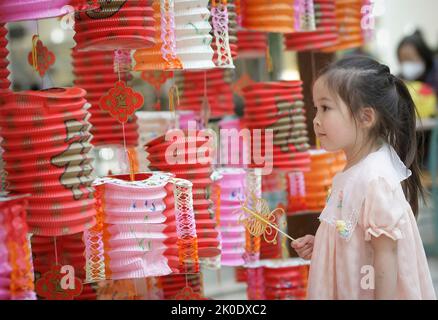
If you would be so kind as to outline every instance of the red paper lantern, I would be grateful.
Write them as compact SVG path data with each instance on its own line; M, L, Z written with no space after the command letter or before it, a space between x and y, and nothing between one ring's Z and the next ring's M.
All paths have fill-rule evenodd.
M267 33L253 31L243 30L239 30L237 33L238 58L255 58L262 57L266 56L268 45L268 37Z
M97 0L70 0L69 6L70 5L71 7L72 5L76 12L77 11L81 11L85 10L98 9L99 7L99 1Z
M29 199L28 217L27 219L31 233L43 236L57 236L77 233L93 226L95 222L95 214L91 173L93 169L89 155L92 146L90 142L92 137L89 132L89 114L86 108L85 91L79 88L57 88L39 91L26 91L3 96L0 117L1 135L4 139L3 143L5 168L8 173L9 190L33 195Z
M195 214L196 228L200 262L205 263L211 258L218 258L221 252L220 249L219 234L216 225L216 221L212 218L213 214L211 210L212 202L209 198L207 188L209 189L212 184L211 175L213 171L212 166L212 150L210 146L204 155L199 148L209 142L208 138L202 136L201 132L196 130L196 136L190 137L184 131L184 137L174 144L173 141L166 141L165 136L159 137L149 142L145 145L146 151L149 154L147 159L150 161L149 169L154 170L168 171L174 174L178 178L187 179L193 183L193 206ZM181 154L185 160L186 159L185 163L180 163L172 164L167 162L166 155L172 146L184 149ZM194 163L188 163L193 156L196 158ZM197 157L196 155L199 151L201 156ZM212 263L216 266L220 261ZM174 154L170 151L170 155Z
M336 0L335 5L336 23L339 30L339 41L338 43L324 49L323 52L333 52L341 50L353 49L360 47L364 44L364 36L362 28L362 20L363 16L362 11L364 0Z
M93 135L93 145L107 145L111 144L124 145L122 124L105 111L100 108L99 103L100 99L111 89L118 80L118 75L114 70L114 53L110 51L80 52L72 50L73 64L73 71L76 77L73 83L87 91L86 98L91 105L89 111L91 115L90 121L92 125L90 131ZM137 122L137 118L134 114L125 125L125 134L127 146L136 146L138 142ZM121 79L126 80L130 79L132 75L125 73L121 73Z
M339 42L338 26L335 11L336 7L335 0L314 0L314 6L316 22L316 30L308 32L296 32L284 35L286 50L301 51L314 50L318 50L335 45Z
M69 265L73 267L74 271L74 276L82 282L85 282L85 258L84 254L85 250L85 245L83 239L83 233L81 232L73 235L54 237L46 237L34 236L31 238L34 267L37 280L49 271L56 265L62 266ZM82 292L74 297L75 300L96 300L96 295L95 291L90 284L82 284Z
M81 50L103 50L126 49L138 49L152 46L155 42L155 33L153 13L153 9L150 1L146 0L98 0L100 7L96 9L89 10L78 13L75 17L75 29L76 33L74 39L77 44L76 49Z
M252 131L251 152L251 167L257 167L253 159L254 154L264 154L271 151L266 149L265 140L266 136L265 129L273 129L273 137L272 162L266 160L264 166L271 165L275 169L280 169L288 171L308 171L310 166L309 143L303 99L301 81L280 81L276 82L257 83L249 85L243 89L245 102L244 125ZM262 129L262 133L258 136L254 134L254 129Z
M203 103L204 91L204 83L206 78L206 93L210 107L211 115L214 117L220 117L226 115L234 115L234 107L232 87L231 86L232 78L230 70L220 69L215 69L206 71L196 72L185 71L177 74L176 81L180 94L180 104L178 107L179 110L189 110L201 113Z
M157 278L162 288L164 300L170 300L181 299L180 296L184 294L183 290L191 289L190 292L193 300L201 299L203 294L203 289L202 274L190 274L188 275L170 275ZM190 298L187 294L187 300Z
M34 291L33 277L30 247L27 237L26 210L27 203L26 196L11 196L7 197L0 197L0 300L9 300L36 299Z
M231 53L233 59L237 58L238 50L237 32L238 26L238 17L236 11L236 5L234 0L228 0L228 4L227 6L228 10L229 26L228 24L229 41Z
M2 94L8 92L10 87L10 81L8 80L9 72L8 68L9 62L7 58L9 51L7 50L7 46L8 42L6 38L6 36L8 32L4 25L5 24L0 24L0 94Z
M295 258L286 260L266 261L263 274L264 278L264 287L266 300L302 300L306 299L307 293L307 283L309 267L309 262L304 263Z

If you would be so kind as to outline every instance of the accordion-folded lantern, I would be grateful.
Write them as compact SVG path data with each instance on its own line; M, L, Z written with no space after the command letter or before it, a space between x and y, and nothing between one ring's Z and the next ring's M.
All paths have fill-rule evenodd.
M26 91L7 95L2 97L3 102L0 111L0 133L3 138L5 169L8 173L9 191L30 194L27 220L31 234L45 236L56 236L77 233L93 226L95 222L93 191L91 184L93 180L90 152L92 146L90 142L88 105L85 99L84 89L74 88L57 88L39 91Z
M263 165L271 165L275 169L280 169L290 171L308 171L310 168L309 141L307 129L306 120L301 81L279 81L277 82L262 82L249 85L243 89L245 102L244 125L252 132L257 129L273 129L273 139L272 162L268 157ZM258 167L259 165L254 162L254 154L261 152L267 157L269 150L265 148L270 146L266 144L266 133L253 137L251 147L251 162L250 167Z
M213 220L212 203L208 190L214 182L211 180L213 155L213 150L210 139L202 134L206 131L196 131L195 138L184 130L184 137L180 136L178 132L174 139L166 140L166 136L161 136L149 142L145 146L150 163L149 168L152 170L168 171L172 173L178 178L187 179L193 183L193 207L195 215L199 254L200 262L205 265L209 265L213 268L216 268L220 262L214 259L220 258L220 246L219 233L216 227L216 221ZM166 159L166 154L172 154L171 150L175 148L184 148L183 153L175 152L186 159L185 163L169 163ZM193 156L200 152L203 156L198 156L193 164L188 163L188 158ZM202 146L205 148L204 153L200 151ZM172 132L166 133L171 136Z
M174 272L198 272L197 240L192 207L191 183L173 178L171 174L156 172L144 174L137 174L131 182L129 175L121 175L95 180L98 218L97 226L85 232L87 267L87 280L91 282L106 279L128 279L167 275Z
M100 98L110 90L118 80L119 76L114 70L114 52L110 51L103 51L83 52L72 50L73 66L73 72L75 76L74 84L86 90L86 99L91 105L89 111L91 114L90 122L92 125L90 131L93 136L93 145L97 146L104 145L122 145L126 142L126 146L136 146L138 139L138 131L137 119L135 115L131 116L124 125L125 136L123 132L122 124L115 119L107 112L101 109L99 105ZM121 73L119 77L123 80L128 80L132 77L130 73Z
M175 16L176 40L177 56L181 61L184 69L208 69L216 67L213 61L214 52L211 46L212 38L210 34L212 28L209 22L210 12L208 9L208 0L174 0Z
M285 33L294 32L294 16L293 1L287 0L246 0L242 7L242 13L243 17L242 22L243 27L249 30L268 32Z
M78 12L75 16L75 29L76 33L74 37L76 44L76 49L89 51L94 50L136 49L149 47L155 44L155 33L153 9L149 0L99 0L99 8Z
M301 51L318 50L338 44L339 40L339 35L338 24L336 16L336 7L335 0L313 0L314 4L316 29L312 31L300 32L296 32L284 35L284 41L286 50Z
M21 21L26 20L30 20L43 19L61 16L69 13L67 5L70 5L70 0L20 0L8 1L4 0L0 2L0 23Z

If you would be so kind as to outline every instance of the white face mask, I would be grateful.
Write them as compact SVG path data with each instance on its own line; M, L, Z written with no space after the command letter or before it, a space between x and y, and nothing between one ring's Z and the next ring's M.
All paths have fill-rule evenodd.
M422 76L425 71L425 64L421 62L405 62L401 64L401 71L402 75L405 80L413 81L418 79L418 78Z

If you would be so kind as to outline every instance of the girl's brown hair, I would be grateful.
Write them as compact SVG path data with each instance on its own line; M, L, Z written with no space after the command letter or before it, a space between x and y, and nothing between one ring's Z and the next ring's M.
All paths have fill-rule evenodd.
M334 62L321 72L320 77L323 76L329 89L336 93L350 109L355 120L362 107L371 107L376 111L377 117L376 125L371 129L371 138L377 139L381 138L393 147L407 168L411 169L412 175L401 184L416 218L418 214L418 199L420 194L424 199L424 190L421 184L419 162L420 164L420 155L418 151L416 127L416 120L417 110L408 89L402 80L391 74L389 67L367 57L353 56Z

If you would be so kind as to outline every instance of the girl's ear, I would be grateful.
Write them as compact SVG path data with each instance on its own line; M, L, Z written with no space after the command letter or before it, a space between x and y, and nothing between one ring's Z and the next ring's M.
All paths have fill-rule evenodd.
M376 121L376 113L374 109L375 108L367 107L362 107L360 113L360 118L359 116L361 126L364 128L369 128L373 127Z

